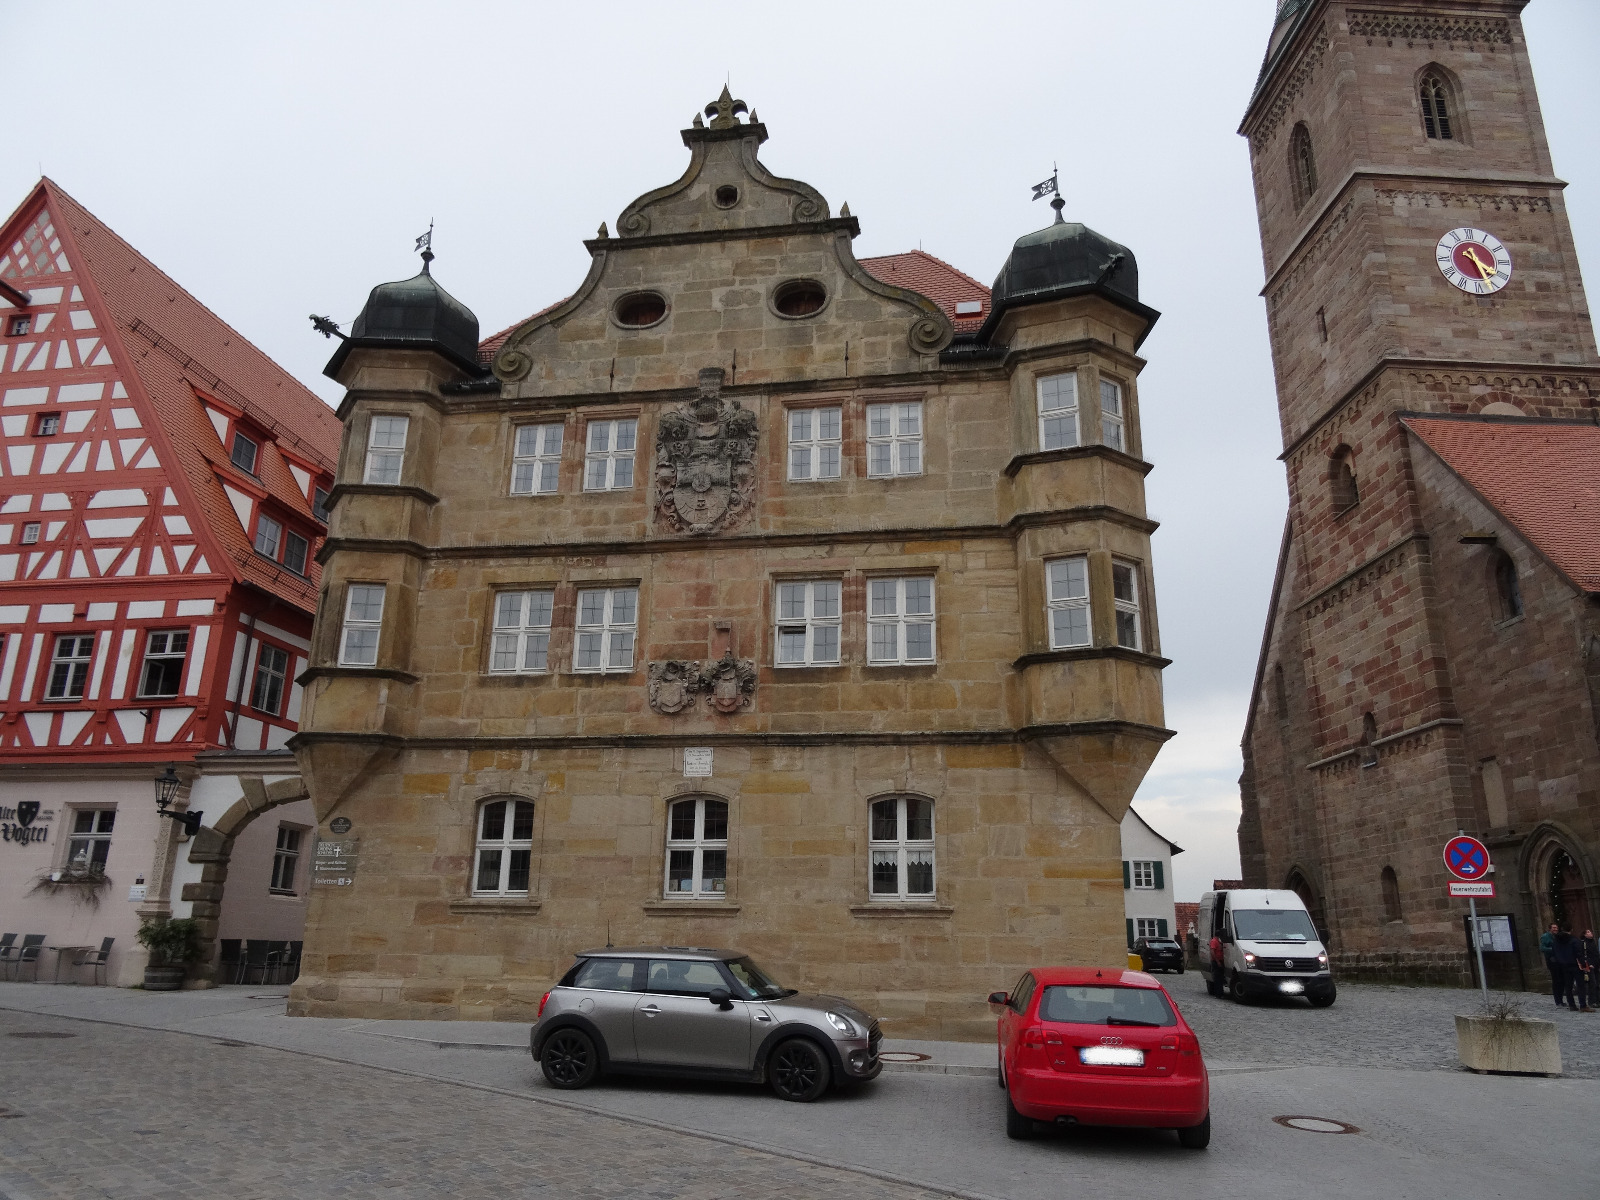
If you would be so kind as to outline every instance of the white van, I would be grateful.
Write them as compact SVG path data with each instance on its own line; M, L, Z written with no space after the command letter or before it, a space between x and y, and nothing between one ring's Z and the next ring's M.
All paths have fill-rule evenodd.
M1229 994L1238 1002L1266 995L1305 996L1314 1007L1328 1007L1337 998L1328 955L1302 899L1290 890L1240 889L1204 893L1200 902L1197 931L1201 969L1207 980L1207 989L1214 997ZM1214 935L1220 943L1215 951L1210 944Z

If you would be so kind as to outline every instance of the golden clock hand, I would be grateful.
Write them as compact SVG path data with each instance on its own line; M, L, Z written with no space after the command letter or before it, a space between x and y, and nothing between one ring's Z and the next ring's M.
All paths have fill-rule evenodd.
M1474 247L1469 245L1463 253L1481 270L1481 278L1485 280L1498 273L1493 264L1482 259Z

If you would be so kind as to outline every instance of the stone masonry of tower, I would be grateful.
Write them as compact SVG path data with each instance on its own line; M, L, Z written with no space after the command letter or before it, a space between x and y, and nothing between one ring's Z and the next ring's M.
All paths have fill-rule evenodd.
M1082 226L1061 221L1020 240L991 292L938 263L970 296L948 305L899 282L937 260L902 254L866 267L851 252L858 221L806 184L773 176L757 157L767 129L726 94L682 133L691 158L682 179L642 196L587 244L593 265L571 297L483 344L493 370L479 364L476 319L425 274L377 289L328 369L348 390L321 609L296 750L326 839L346 842L346 885L316 890L290 1011L302 1015L527 1019L578 949L607 943L736 946L769 963L789 986L857 997L897 1036L990 1037L984 996L1038 962L1121 964L1125 952L1118 826L1166 731L1140 437L1137 348L1158 314L1139 303L1133 255Z
M1267 281L1265 291L1291 502L1245 738L1239 842L1247 885L1294 888L1307 898L1344 974L1457 982L1469 977L1464 901L1449 899L1441 848L1460 829L1485 838L1495 856L1497 896L1478 911L1513 917L1520 956L1490 955L1496 983L1543 980L1536 935L1552 915L1600 914L1595 862L1600 804L1600 544L1596 540L1600 366L1559 181L1551 164L1519 15L1527 0L1436 2L1285 0L1241 131L1250 144ZM1503 242L1512 267L1479 290L1452 285L1438 265L1440 239L1469 226Z

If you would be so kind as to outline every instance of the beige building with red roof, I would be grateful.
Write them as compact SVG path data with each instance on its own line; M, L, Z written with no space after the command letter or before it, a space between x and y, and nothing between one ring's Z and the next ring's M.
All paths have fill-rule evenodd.
M1600 918L1600 361L1559 180L1549 156L1516 0L1440 3L1285 0L1241 132L1251 141L1290 506L1245 739L1240 844L1246 885L1295 888L1307 901L1343 974L1459 982L1470 978L1465 901L1448 895L1443 845L1461 829L1487 842L1495 863L1494 894L1477 902L1496 930L1487 969L1495 984L1544 983L1537 936L1552 919L1581 930Z
M683 177L636 199L586 243L591 269L568 298L479 345L474 317L425 272L375 289L327 370L349 389L340 411L348 431L332 505L325 603L307 672L307 712L295 744L321 821L347 820L362 849L352 887L317 893L290 1011L325 1015L530 1017L578 948L614 943L737 945L771 964L791 986L858 997L896 1033L983 1037L993 1029L980 998L1039 962L1123 964L1126 954L1119 821L1163 740L1160 641L1143 492L1137 350L1158 314L1140 302L1132 253L1063 219L1017 241L992 290L924 252L856 260L857 217L760 161L768 130L726 93L681 134L690 158Z
M12 843L0 895L5 933L18 933L13 958L31 934L44 947L11 970L67 977L79 950L113 939L103 976L113 983L139 983L146 959L133 937L143 916L199 917L207 956L192 972L198 982L224 976L220 942L298 943L306 909L313 818L287 744L296 728L321 568L316 563L341 426L329 408L47 178L0 227L0 731L0 836ZM170 811L204 814L196 835L158 815L154 780L170 766L179 780ZM251 824L270 793L280 812Z

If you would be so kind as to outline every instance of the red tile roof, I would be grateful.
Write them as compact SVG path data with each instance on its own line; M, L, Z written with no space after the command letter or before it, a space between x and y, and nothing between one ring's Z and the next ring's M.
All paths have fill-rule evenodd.
M1600 426L1588 424L1409 417L1403 423L1458 476L1517 529L1522 536L1579 587L1590 593L1600 592Z
M944 261L920 250L859 260L860 264L871 274L884 282L916 291L937 303L951 319L958 333L974 332L989 313L990 289ZM511 334L522 325L551 311L566 302L566 297L481 341L479 347L480 361L490 362ZM975 314L958 318L956 311L957 302L979 302L983 307Z
M308 611L315 611L320 567L309 562L307 579L257 556L223 489L219 475L254 493L267 490L279 507L296 516L307 531L322 531L283 455L287 454L331 478L343 427L332 409L47 178L42 184L58 223L67 225L79 262L115 319L126 362L133 364L213 534L229 561L211 564L214 570L230 573ZM229 408L244 410L247 421L266 435L257 462L257 482L233 466L199 399L199 393L209 393Z

